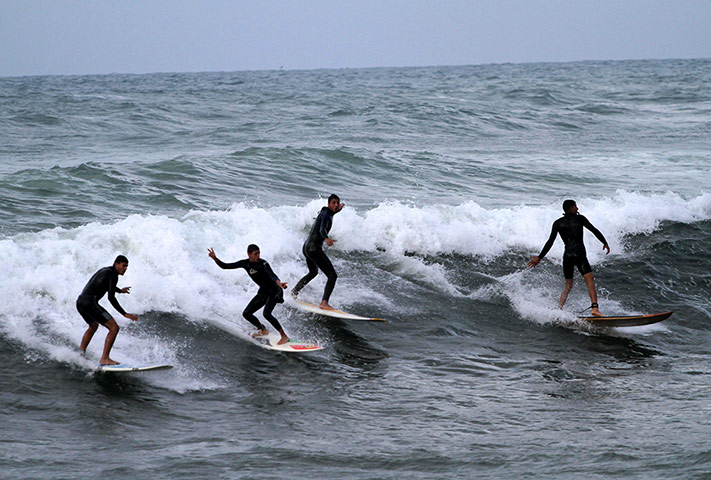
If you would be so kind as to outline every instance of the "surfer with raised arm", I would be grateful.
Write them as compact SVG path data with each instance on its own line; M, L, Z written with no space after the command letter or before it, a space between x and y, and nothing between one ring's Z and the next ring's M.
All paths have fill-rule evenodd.
M546 243L538 256L532 257L527 266L534 268L548 252L559 234L565 245L563 260L563 267L565 282L565 287L560 297L559 308L563 307L567 300L568 295L573 285L574 268L577 268L586 282L591 302L592 316L603 316L598 307L597 296L592 269L588 261L583 240L583 228L589 229L603 245L603 249L609 255L610 249L606 240L602 233L593 226L586 217L578 213L578 208L574 200L564 200L563 205L564 215L553 223L551 233Z
M274 327L280 333L281 337L277 344L281 345L286 343L290 340L277 319L273 316L272 312L277 303L284 303L283 290L287 288L287 284L280 281L266 260L260 258L260 248L254 244L250 244L247 249L248 258L232 263L222 262L216 255L212 248L208 249L208 254L221 269L235 269L242 268L248 273L250 277L259 287L258 292L249 303L243 312L243 317L259 330L252 337L264 336L268 335L268 330L257 318L254 313L264 306L263 315Z
M97 303L108 292L108 298L113 307L126 318L137 321L138 315L126 313L115 297L115 293L130 294L130 286L119 289L117 285L119 275L124 275L128 267L128 259L122 255L118 255L112 266L105 267L96 272L90 279L77 299L76 306L79 313L89 326L85 332L81 341L80 349L84 354L100 323L109 330L106 337L103 351L100 361L100 365L116 365L120 364L110 358L110 352L120 329L117 323L105 309Z
M327 281L319 308L334 310L328 303L337 279L337 274L330 260L322 249L324 241L329 247L336 241L328 236L331 227L334 215L342 210L345 204L340 203L340 199L337 195L333 194L328 197L328 205L321 209L303 246L302 251L307 261L308 272L296 285L292 291L292 296L297 296L303 287L318 275L319 268L327 277Z

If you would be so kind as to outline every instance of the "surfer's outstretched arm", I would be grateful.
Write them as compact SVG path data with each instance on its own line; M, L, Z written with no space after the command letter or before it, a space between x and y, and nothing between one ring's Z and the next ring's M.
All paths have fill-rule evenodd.
M208 252L209 257L213 259L218 266L223 269L231 269L244 268L243 261L234 262L230 263L226 263L220 260L216 255L212 248L208 248Z
M586 217L582 217L583 221L583 225L590 231L594 234L594 235L603 245L603 250L606 250L606 254L610 254L610 248L603 234L595 227L591 223Z
M553 226L552 226L550 235L546 243L541 251L538 256L540 259L544 258L549 251L553 245L555 241L557 233L558 233L557 224L554 222Z
M540 261L542 259L543 259L550 249L555 241L557 233L556 223L554 223L552 227L551 232L547 241L539 255L532 257L530 261L528 262L528 266L531 268L535 267Z

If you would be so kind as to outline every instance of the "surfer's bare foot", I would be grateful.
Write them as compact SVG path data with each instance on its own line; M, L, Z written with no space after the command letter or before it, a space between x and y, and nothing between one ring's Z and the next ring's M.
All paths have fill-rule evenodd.
M254 338L259 337L263 337L268 335L268 330L266 329L259 329L256 333L252 334L253 339Z
M320 303L319 308L327 310L334 310L336 309L329 305L327 301L324 300Z
M598 308L592 308L591 312L592 316L599 317L603 317L604 315L600 312Z
M285 344L286 343L290 341L290 339L286 334L282 334L280 340L276 343L279 345Z
M108 358L104 359L103 357L100 361L100 365L118 365L121 363Z

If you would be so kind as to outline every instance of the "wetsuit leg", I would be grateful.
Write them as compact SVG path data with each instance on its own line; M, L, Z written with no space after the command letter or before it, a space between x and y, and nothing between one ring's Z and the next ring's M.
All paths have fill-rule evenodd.
M567 256L564 255L563 260L563 266L564 278L567 280L573 279L574 269L577 264L577 257Z
M330 260L323 251L324 250L319 249L311 255L320 270L324 272L328 278L322 299L328 302L337 280L337 274Z
M587 258L588 257L582 257L577 264L577 267L581 275L585 276L587 274L592 272L592 269Z
M274 309L280 298L284 299L283 298L279 291L274 290L273 294L269 295L264 308L263 313L264 317L272 324L277 331L282 331L282 327L279 322L272 314L273 309Z
M258 320L254 313L261 308L267 303L267 296L258 293L250 302L247 306L243 312L243 317L258 329L265 329L264 325Z
M295 287L292 290L292 294L294 295L298 294L301 289L317 276L318 272L318 266L316 262L312 259L309 251L307 245L303 245L302 252L306 259L308 270L309 270L307 274L299 280Z
M92 323L97 322L102 325L103 325L112 318L108 312L95 301L93 297L79 296L76 302L76 307L78 311L87 324L91 325Z

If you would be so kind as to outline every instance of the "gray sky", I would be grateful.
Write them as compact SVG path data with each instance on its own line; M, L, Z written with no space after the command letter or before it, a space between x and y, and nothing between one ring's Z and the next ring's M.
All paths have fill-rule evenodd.
M0 76L59 74L178 72L395 66L455 65L488 63L657 58L711 58L711 0L409 0L252 0L91 0L0 0Z

